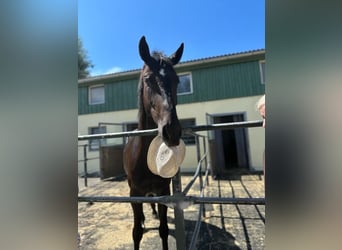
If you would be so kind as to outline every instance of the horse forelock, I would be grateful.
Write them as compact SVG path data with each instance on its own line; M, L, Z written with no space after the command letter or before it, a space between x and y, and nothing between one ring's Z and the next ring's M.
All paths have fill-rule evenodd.
M161 51L153 50L155 51L152 51L151 55L154 59L158 61L162 58L166 58L167 56Z

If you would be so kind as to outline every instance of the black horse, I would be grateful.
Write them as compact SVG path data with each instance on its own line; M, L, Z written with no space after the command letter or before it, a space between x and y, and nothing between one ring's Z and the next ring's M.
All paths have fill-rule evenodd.
M139 110L138 115L139 119L138 130L158 128L158 132L168 146L175 146L179 145L182 130L178 119L176 110L177 98L177 88L179 80L173 66L179 62L182 56L184 47L183 42L173 55L169 57L157 52L150 53L149 48L144 36L140 39L139 46L139 53L141 58L144 62L140 77L138 89L139 103ZM147 166L147 154L149 146L154 136L137 136L135 137L130 137L124 149L124 166L127 176L130 189L130 196L148 196L152 195L159 196L170 195L170 184L171 178L163 178L152 173ZM134 215L134 224L133 231L134 249L138 250L143 234L144 216L142 203L131 203ZM158 214L160 222L159 232L164 250L168 249L168 239L169 231L167 223L167 206L158 203ZM157 214L153 204L154 213Z

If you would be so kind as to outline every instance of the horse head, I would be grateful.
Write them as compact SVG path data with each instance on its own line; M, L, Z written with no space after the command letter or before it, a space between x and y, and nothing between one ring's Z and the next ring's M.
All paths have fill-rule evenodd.
M151 54L147 43L144 36L140 39L139 46L139 53L141 58L145 64L143 68L140 81L141 87L141 105L144 109L147 116L150 117L158 128L159 135L161 135L165 143L169 146L178 146L181 135L181 127L178 119L176 110L177 100L177 87L179 83L179 79L175 71L173 66L179 62L182 56L184 47L183 42L180 46L172 55L168 57L159 52L154 52ZM148 129L150 125L143 129Z

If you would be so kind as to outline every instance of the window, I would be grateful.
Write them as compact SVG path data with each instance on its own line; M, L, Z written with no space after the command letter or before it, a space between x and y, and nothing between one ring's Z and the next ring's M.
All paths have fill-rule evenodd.
M265 84L265 61L261 61L260 60L259 65L261 80L261 84Z
M126 123L125 126L125 131L132 131L138 128L138 123L134 122L130 123Z
M187 145L195 145L196 143L195 136L190 134L183 134L182 138L186 146ZM194 117L189 119L184 119L180 120L180 125L181 123L182 128L193 126L196 126Z
M95 86L89 86L89 103L90 105L99 104L103 104L105 101L104 89L104 85L97 85Z
M180 81L177 90L177 94L180 95L187 94L191 94L193 92L192 85L192 78L191 73L185 73L187 74L183 74L179 75L179 79Z
M98 151L100 146L101 145L105 145L106 143L106 139L95 139L93 140L89 140L89 151ZM102 127L90 127L89 130L89 134L101 134L106 133L106 127L104 126L100 126Z

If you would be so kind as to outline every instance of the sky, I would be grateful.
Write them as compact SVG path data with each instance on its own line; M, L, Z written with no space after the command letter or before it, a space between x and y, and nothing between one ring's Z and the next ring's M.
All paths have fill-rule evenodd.
M265 0L174 0L170 1L156 0L99 0L95 1L87 0L79 0L78 5L78 36L82 41L88 57L94 66L90 71L91 76L108 74L131 70L140 69L143 64L138 53L138 43L141 37L145 36L150 49L162 51L168 56L175 52L182 42L184 45L184 51L181 62L259 49L265 49Z

